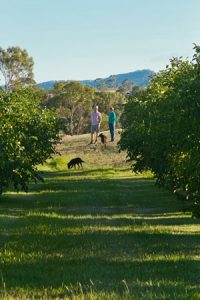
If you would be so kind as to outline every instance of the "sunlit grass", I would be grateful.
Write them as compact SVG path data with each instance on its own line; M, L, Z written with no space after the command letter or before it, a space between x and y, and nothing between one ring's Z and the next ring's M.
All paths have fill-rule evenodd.
M73 299L81 300L108 299L112 300L153 299L179 300L190 299L200 299L200 227L198 219L192 219L190 214L182 213L183 204L164 190L156 187L150 173L142 174L133 174L129 164L125 162L125 154L118 154L117 149L111 147L106 151L102 152L101 145L94 149L85 150L83 138L76 147L77 139L73 136L73 141L67 146L70 139L66 139L66 144L62 145L62 156L57 156L39 168L45 179L44 183L30 184L29 193L8 191L1 197L0 205L0 299ZM66 163L69 159L76 156L84 157L87 162L82 170L67 170Z

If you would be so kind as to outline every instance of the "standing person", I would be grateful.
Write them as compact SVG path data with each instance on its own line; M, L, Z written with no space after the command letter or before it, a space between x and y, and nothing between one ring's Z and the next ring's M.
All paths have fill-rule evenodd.
M94 108L94 110L91 115L91 140L90 144L93 144L94 140L94 133L96 133L95 144L97 141L98 134L100 130L100 125L102 121L102 115L98 110L98 105L95 105Z
M115 131L116 119L116 115L114 111L114 108L112 107L110 107L110 111L108 115L108 121L109 127L111 138L111 142L113 142L115 138Z

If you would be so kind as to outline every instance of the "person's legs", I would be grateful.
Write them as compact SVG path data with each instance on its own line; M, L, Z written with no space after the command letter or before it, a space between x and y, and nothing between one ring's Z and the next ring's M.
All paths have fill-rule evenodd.
M91 133L91 142L90 142L92 145L93 141L93 135L95 134Z
M114 124L109 123L109 128L111 137L111 141L114 141Z
M96 125L96 126L95 130L96 128L95 132L96 136L95 143L97 142L98 134L100 130L100 126L98 125Z
M98 134L96 130L95 135L95 144L97 142Z
M115 139L115 124L113 124L113 142Z
M109 128L111 139L112 141L112 127L111 129L112 125L113 124L109 123Z
M91 143L90 141L91 145L93 143L94 135L94 128L92 124L91 129Z
M94 141L96 144L97 140L99 131L99 125L92 125L91 128L91 143L90 141L91 145ZM94 134L95 136L95 142L94 139Z

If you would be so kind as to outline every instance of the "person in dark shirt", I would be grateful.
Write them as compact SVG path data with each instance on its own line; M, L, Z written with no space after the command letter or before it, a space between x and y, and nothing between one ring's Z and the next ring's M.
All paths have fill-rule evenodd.
M110 111L108 115L108 121L109 127L111 138L111 142L113 142L115 138L115 133L116 119L116 115L114 111L114 108L112 107L110 107Z

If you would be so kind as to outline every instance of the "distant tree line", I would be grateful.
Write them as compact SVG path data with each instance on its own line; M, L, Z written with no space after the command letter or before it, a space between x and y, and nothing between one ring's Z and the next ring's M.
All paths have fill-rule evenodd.
M123 107L126 102L126 97L140 88L136 87L130 80L124 80L117 90L113 90L114 82L115 81L114 77L109 80L106 86L99 79L98 88L96 89L89 86L83 85L78 82L57 82L52 89L48 91L41 88L37 85L34 79L33 66L34 65L33 58L29 56L27 51L18 47L11 47L4 49L0 47L0 71L4 81L4 92L12 92L27 88L27 87L31 88L36 98L40 99L40 103L43 108L53 109L58 117L60 125L65 133L70 135L86 133L90 131L90 118L93 105L98 104L103 116L102 130L108 129L107 119L107 115L110 106L114 106L117 116L117 126L121 127L121 115L123 111Z
M94 88L80 84L79 82L60 82L55 84L54 88L50 91L48 97L45 102L45 104L48 108L55 109L63 125L63 129L65 133L73 135L76 134L88 133L90 131L91 121L91 113L94 105L97 104L99 105L99 109L103 114L102 130L108 130L107 119L107 115L110 106L114 106L118 117L118 124L120 127L120 117L122 113L125 102L125 96L120 93L115 92L97 91Z
M93 105L98 104L103 116L103 120L101 128L103 130L108 130L107 115L110 106L114 106L117 116L117 126L121 128L121 117L124 105L126 102L127 96L134 93L140 89L129 80L124 80L117 90L112 89L116 79L111 77L106 86L99 79L98 88L96 89L89 86L83 85L77 81L67 82L57 82L51 90L45 90L36 85L33 74L33 58L28 55L27 51L18 47L10 47L6 50L0 47L0 70L4 79L4 91L15 91L29 87L31 87L36 97L40 99L40 103L43 108L47 108L53 110L57 115L63 131L67 134L82 134L90 131L90 118Z
M36 86L33 87L35 94L40 98L42 107L46 107L56 112L62 126L62 130L67 134L73 135L78 134L82 134L90 132L91 122L91 113L95 104L97 104L103 116L103 119L101 129L104 130L108 130L108 123L107 125L108 117L109 107L112 106L114 107L117 115L117 126L121 128L121 117L123 110L127 97L121 93L117 92L105 91L98 91L92 87L83 85L77 81L73 81L69 82L57 82L52 89L47 91Z

